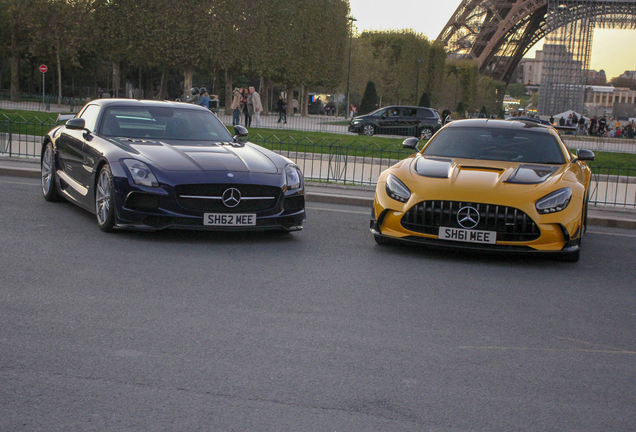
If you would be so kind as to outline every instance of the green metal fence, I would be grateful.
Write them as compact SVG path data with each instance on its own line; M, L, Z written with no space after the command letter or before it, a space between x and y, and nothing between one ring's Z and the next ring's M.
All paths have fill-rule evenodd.
M381 172L409 155L413 152L394 145L367 144L357 141L348 141L338 140L331 142L321 139L315 141L305 138L298 140L288 137L280 139L275 135L264 135L256 133L249 136L250 141L272 150L289 158L298 164L307 180L352 185L375 185ZM636 163L603 163L595 160L589 164L593 174L590 201L591 205L607 205L631 208L636 208ZM60 123L49 119L41 120L36 117L29 119L23 117L11 118L3 114L0 118L0 156L31 158L39 158L43 135Z

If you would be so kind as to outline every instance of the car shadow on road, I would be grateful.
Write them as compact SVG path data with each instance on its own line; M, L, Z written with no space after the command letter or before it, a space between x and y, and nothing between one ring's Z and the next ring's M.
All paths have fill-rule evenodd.
M375 245L376 248L383 253L388 253L418 259L426 258L428 260L434 260L446 262L461 262L475 264L495 265L500 264L528 267L555 268L576 266L576 263L563 262L554 254L534 253L530 252L526 253L516 253L504 251L485 251L474 249L463 249L431 245L409 244L401 244L382 245Z

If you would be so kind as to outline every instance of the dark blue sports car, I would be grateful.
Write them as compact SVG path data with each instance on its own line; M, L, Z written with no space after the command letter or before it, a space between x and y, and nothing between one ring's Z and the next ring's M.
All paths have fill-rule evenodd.
M236 137L232 136L214 114L202 107L184 103L121 99L99 99L86 104L75 118L49 132L43 142L41 160L43 196L48 201L66 199L95 214L99 226L104 232L117 229L154 230L171 228L226 230L272 230L293 231L300 230L305 219L304 183L300 170L291 160L247 141L247 129L235 126Z

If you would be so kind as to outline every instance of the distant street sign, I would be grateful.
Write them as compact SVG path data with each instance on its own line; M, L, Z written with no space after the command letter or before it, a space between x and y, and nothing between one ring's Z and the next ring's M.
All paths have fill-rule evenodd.
M48 69L46 65L41 65L39 68L40 72L42 73L46 73Z

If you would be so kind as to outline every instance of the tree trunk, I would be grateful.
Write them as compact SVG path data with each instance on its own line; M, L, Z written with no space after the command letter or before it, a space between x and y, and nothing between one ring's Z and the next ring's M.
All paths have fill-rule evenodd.
M62 78L61 67L60 50L60 46L59 39L56 44L56 54L57 68L58 90L58 107L62 106L61 105L62 99Z
M308 101L309 95L305 85L302 85L302 93L301 112L301 116L308 116Z
M225 71L225 115L232 115L231 105L233 100L233 72L231 68L227 68Z
M270 96L271 80L265 78L261 78L261 85L262 87L261 92L261 96L263 108L263 114L268 115L270 111L271 102Z
M113 87L111 95L111 97L117 97L118 95L118 91L121 83L120 74L120 65L118 61L114 61L113 64L113 81L112 85Z
M267 114L269 113L268 104L267 90L266 79L262 76L261 75L260 79L258 92L261 97L261 102L263 107L262 114L268 115Z
M186 101L189 96L190 98L191 91L194 72L194 68L191 66L186 66L184 72L184 81L182 101Z
M20 57L20 53L19 46L17 40L17 36L12 35L11 48L11 79L10 96L10 100L16 102L20 100L20 88L19 75Z
M160 90L158 96L158 100L162 100L162 101L166 99L167 84L168 74L168 68L167 66L163 66L161 79Z

